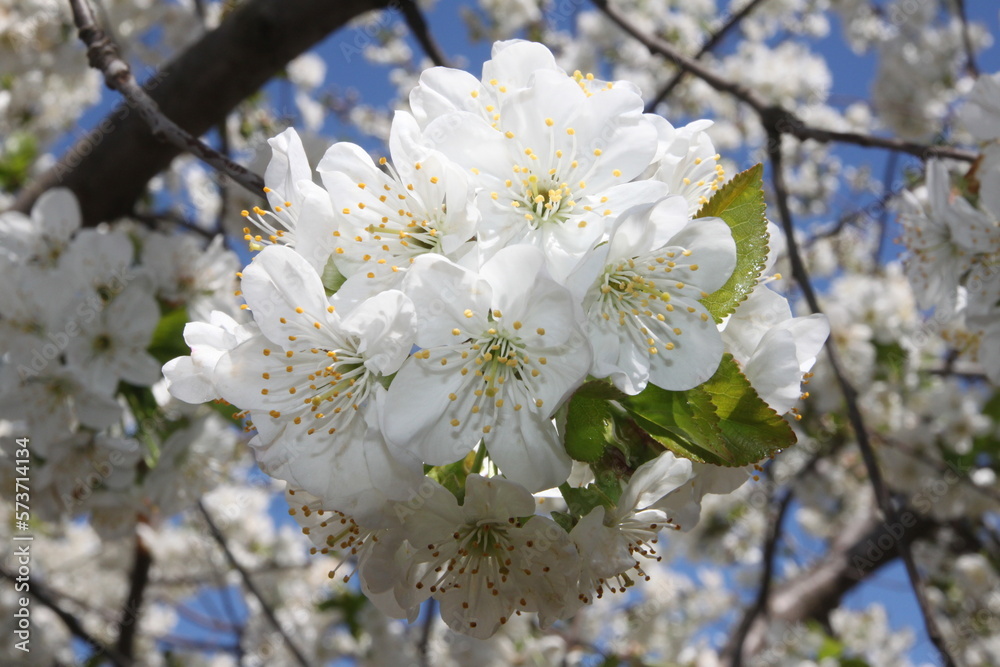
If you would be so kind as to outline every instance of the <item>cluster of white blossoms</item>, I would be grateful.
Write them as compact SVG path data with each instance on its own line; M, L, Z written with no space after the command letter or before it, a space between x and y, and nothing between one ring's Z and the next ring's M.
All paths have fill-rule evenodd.
M162 383L161 361L177 353L169 344L171 324L177 329L192 316L234 307L227 298L232 289L236 255L221 247L221 237L203 249L193 236L177 237L144 229L126 220L96 228L82 228L79 206L70 190L54 189L41 195L30 217L13 211L0 215L0 270L6 279L0 293L0 453L5 481L30 469L32 509L38 517L53 521L90 511L93 523L112 532L129 531L138 515L168 517L197 498L208 471L208 441L217 449L210 454L220 462L238 439L216 414L170 414L164 409L172 397L152 387ZM18 438L29 437L31 462L27 469L14 467ZM186 486L175 483L187 466L206 474L190 476Z
M240 275L246 322L219 312L184 329L191 353L163 367L173 395L192 404L220 399L244 409L256 434L251 442L263 471L288 483L288 504L319 551L353 554L364 592L390 616L414 618L421 603L433 595L452 629L487 638L516 613L537 612L543 624L568 616L606 591L619 591L644 576L642 562L656 559L659 532L693 525L704 494L729 492L747 480L747 466L795 441L781 414L795 410L802 383L829 331L824 317L793 318L786 300L766 284L768 235L759 183L746 171L728 185L702 121L680 129L644 112L636 87L561 70L544 45L514 40L497 43L480 79L456 69L429 68L392 124L388 158L374 161L356 144L332 145L313 171L293 129L272 139L273 157L265 175L270 210L245 211L248 242L259 253ZM771 438L749 453L731 444L735 428L752 437L759 426Z
M929 160L926 169L926 185L915 192L902 192L900 220L904 227L903 240L910 254L907 273L922 308L935 308L940 320L946 321L954 316L961 316L971 336L952 341L959 352L968 352L978 360L990 381L1000 385L1000 73L979 78L958 114L966 127L982 149L982 156L974 168L963 173L945 160Z

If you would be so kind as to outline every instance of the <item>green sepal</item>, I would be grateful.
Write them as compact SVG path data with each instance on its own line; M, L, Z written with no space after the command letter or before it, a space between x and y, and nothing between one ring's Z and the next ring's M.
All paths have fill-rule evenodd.
M425 474L440 484L453 494L461 505L464 501L465 488L467 476L474 470L478 471L483 459L477 450L472 450L463 458L453 463L439 466L425 467Z
M334 260L334 256L332 254L328 259L324 267L321 277L328 298L337 292L347 279L339 270Z
M724 285L701 301L718 323L734 312L738 305L745 300L756 285L766 263L769 237L766 220L762 178L763 168L760 163L753 167L736 175L729 181L698 211L695 218L719 217L730 227L736 246L736 267Z
M603 506L609 511L615 508L620 498L622 491L622 485L618 476L609 470L597 469L595 473L595 481L584 487L571 487L565 482L558 488L567 504L568 511L575 517L581 518L598 506Z
M572 531L579 519L571 514L558 511L553 511L550 513L553 521L558 525L566 532L568 533Z

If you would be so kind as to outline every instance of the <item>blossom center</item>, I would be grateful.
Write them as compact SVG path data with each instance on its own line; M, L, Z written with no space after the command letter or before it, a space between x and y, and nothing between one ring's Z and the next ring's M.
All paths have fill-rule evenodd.
M515 199L515 208L526 208L525 217L532 229L537 229L545 223L550 222L559 223L564 221L568 218L576 204L572 197L572 192L567 182L559 182L553 179L540 180L536 175L532 174L526 178L522 179L523 193L519 199Z

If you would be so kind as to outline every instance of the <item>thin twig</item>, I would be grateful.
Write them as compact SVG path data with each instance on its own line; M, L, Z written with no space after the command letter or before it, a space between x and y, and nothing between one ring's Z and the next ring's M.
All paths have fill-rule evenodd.
M102 72L107 86L123 95L128 105L135 108L157 138L167 141L199 158L210 166L227 175L255 196L260 194L264 186L263 178L222 155L193 136L164 115L157 104L137 82L128 64L121 57L117 46L96 24L92 8L87 0L69 0L80 40L86 45L89 62L92 67Z
M698 60L715 48L731 30L740 24L758 5L762 4L763 0L750 0L738 11L732 14L725 23L708 38L692 59ZM687 74L687 70L681 69L662 87L655 97L648 102L645 107L645 113L653 113L656 107L668 97Z
M972 78L978 77L980 72L975 59L975 53L971 38L971 33L964 0L955 0L956 10L961 23L963 44L966 54L966 70Z
M933 468L940 473L950 473L955 475L957 479L971 490L995 502L1000 504L1000 490L990 486L979 486L966 472L942 459L931 458L926 452L922 452L908 443L890 438L880 438L881 442L888 446L892 447L909 458Z
M970 162L976 160L977 154L947 146L936 146L890 138L847 132L839 132L817 128L807 125L792 112L778 105L771 104L755 92L735 82L722 77L701 63L682 54L669 43L643 32L606 0L592 0L593 4L614 22L654 54L663 56L685 71L699 78L719 92L732 96L750 107L760 116L762 124L767 128L776 128L782 134L789 134L802 140L811 139L823 143L837 142L872 148L879 148L911 154L922 158L941 157Z
M96 651L95 655L103 655L113 664L119 667L129 667L133 664L132 660L123 655L116 648L106 645L89 633L75 616L60 607L49 594L46 589L36 581L32 581L28 594L44 606L52 611L63 623L72 635L84 641ZM0 576L14 582L16 576L0 566Z
M425 616L419 641L417 647L418 657L421 667L430 667L431 663L429 651L430 641L434 623L437 616L436 601L434 598L429 598L425 605Z
M204 614L182 603L177 603L174 607L179 617L184 618L204 628L215 631L236 634L241 626L234 623L223 620L213 615Z
M164 635L156 638L157 640L188 651L211 652L213 653L222 651L237 654L238 647L234 645L224 644L212 641L202 640L174 635Z
M208 511L203 502L199 499L197 506L208 526L212 536L222 549L229 563L239 574L244 584L249 591L258 601L265 615L284 640L287 647L301 667L309 667L309 663L300 650L279 622L274 611L264 598L262 594L247 572L238 562L229 548L224 536L218 528Z
M149 580L149 575L152 563L152 555L137 532L135 539L134 559L131 573L129 591L119 621L120 630L116 645L117 651L130 660L134 657L134 642L138 627L144 593Z
M145 213L133 212L130 216L131 218L155 229L159 229L166 225L175 225L200 235L209 240L213 239L217 235L211 231L207 230L171 211L161 211L163 212Z
M754 603L744 615L733 637L727 646L723 654L723 658L729 657L731 667L741 667L743 660L744 643L753 624L758 617L767 615L768 602L774 574L775 556L782 533L784 518L794 495L792 489L787 489L778 503L777 510L770 525L770 530L764 542L763 561L764 568Z
M436 66L448 66L447 59L431 33L429 26L415 0L399 0L398 6L412 34L416 39L426 54Z
M880 259L886 242L889 223L889 206L882 206L878 220L878 236L873 257L873 266L878 267L880 263ZM890 183L896 171L898 160L898 153L891 152L887 161L883 181L883 193L879 200L887 200L892 196Z
M225 228L224 223L229 213L230 188L226 179L217 177L216 181L220 203L213 232L215 234L225 233ZM227 123L224 118L217 126L217 132L219 136L220 153L229 160L231 155L230 150L230 143Z
M846 378L834 343L828 340L825 346L831 368L844 397L850 422L869 476L879 508L887 522L896 525L899 516L881 472L858 403L857 391ZM788 193L783 174L780 131L775 125L767 125L768 141L768 153L771 164L771 175L775 198L786 239L788 255L793 275L813 313L822 313L819 301L799 252L794 230L794 223L788 204ZM923 617L929 638L939 651L945 667L953 667L955 663L934 618L908 542L899 541L898 548Z

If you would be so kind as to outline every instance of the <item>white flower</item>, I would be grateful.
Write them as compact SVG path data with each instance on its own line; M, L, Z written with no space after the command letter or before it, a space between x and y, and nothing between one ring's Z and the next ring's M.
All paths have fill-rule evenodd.
M962 276L972 267L974 254L994 249L1000 232L992 221L961 197L952 198L948 172L941 160L930 160L927 165L927 205L922 204L910 191L903 191L900 220L904 227L904 242L912 256L906 265L907 275L913 285L919 305L924 308L935 307L948 316L955 311L958 287Z
M359 501L357 495L365 492L379 475L403 474L414 461L401 462L381 440L375 427L378 394L385 392L379 380L397 370L412 346L415 316L411 302L400 291L390 290L361 302L326 297L320 278L294 250L276 245L262 251L243 273L242 292L261 332L223 355L215 365L214 381L224 399L249 411L258 433L253 443L262 470L312 493L339 510Z
M54 188L43 193L33 206L30 218L18 212L12 211L0 215L0 251L12 258L23 260L35 258L45 265L51 265L57 260L80 225L81 217L78 203L71 190L63 188Z
M0 290L0 352L10 352L12 359L17 359L20 365L37 373L60 355L70 340L67 323L71 319L74 291L69 286L73 284L75 275L71 272L57 268L48 268L29 263L22 264L0 254L0 272L4 277ZM85 301L77 308L92 305Z
M214 382L214 372L216 364L225 353L259 333L257 325L253 322L242 324L221 311L211 311L209 322L191 321L184 326L184 339L192 352L190 356L178 357L164 364L163 371L170 393L177 398L188 403L197 404L220 398L220 393Z
M692 462L692 480L668 492L650 507L666 512L671 518L671 522L680 530L685 532L696 526L700 518L701 504L705 495L718 495L731 493L745 484L753 470L751 466L741 467L729 467L697 462Z
M688 219L686 201L680 197L670 197L653 206L637 207L624 215L617 223L609 243L594 250L572 281L587 288L583 303L587 315L588 331L596 355L592 375L610 378L625 393L637 394L650 382L667 390L687 390L709 379L718 367L723 351L722 341L711 316L699 300L725 284L736 265L736 246L728 226L719 218Z
M1000 137L1000 72L989 75L985 74L977 78L975 84L959 112L959 117L975 139L981 142L988 142Z
M411 503L416 508L404 516L402 534L411 546L410 558L403 562L397 586L412 587L411 603L432 594L439 600L442 617L451 628L478 638L490 637L518 611L538 611L543 626L569 615L578 605L575 597L577 569L576 552L565 531L549 519L534 515L534 498L521 486L501 477L486 478L474 473L467 477L463 504L459 505L451 493L435 484L423 504Z
M107 301L120 292L131 282L139 277L140 272L133 267L134 245L126 232L118 230L104 231L93 229L83 229L74 238L60 259L59 266L73 275L73 289L88 288L103 301Z
M495 79L487 84L496 91L497 105L488 119L475 112L457 111L434 119L426 126L425 135L442 152L472 173L472 181L480 190L478 201L483 214L480 245L486 256L512 243L525 242L543 248L550 272L557 280L565 277L605 233L605 221L632 205L667 194L665 185L655 181L629 182L647 168L656 151L656 128L642 113L642 98L633 90L609 84L592 92L587 86L556 70L536 69L525 88L508 89ZM454 92L477 98L482 94L478 81L475 88Z
M492 48L492 59L484 63L482 71L482 82L465 71L444 67L432 67L421 73L419 83L411 92L409 100L411 109L421 128L425 128L433 120L454 111L470 111L492 123L505 94L527 87L531 77L536 71L544 70L565 74L556 64L553 55L543 44L520 40L496 41Z
M540 250L519 244L499 251L477 274L434 254L418 257L403 282L419 313L417 343L423 349L407 360L390 386L383 423L387 438L399 447L413 450L426 462L437 466L459 460L483 438L491 458L507 476L534 492L559 485L569 475L570 463L550 418L566 397L583 380L592 359L569 292L546 276Z
M305 53L290 61L286 67L289 80L297 86L308 89L314 89L322 84L326 75L326 63L317 53Z
M744 373L759 396L780 414L791 411L801 396L801 382L803 375L811 369L830 332L829 324L825 315L815 314L805 317L793 318L787 299L760 283L727 321L721 336L728 350L741 365Z
M708 201L725 179L725 171L718 163L720 157L705 130L713 124L707 120L698 120L680 128L675 128L661 116L649 114L648 118L656 125L659 137L657 155L645 174L668 185L670 194L682 195L688 201L688 211L692 216Z
M47 370L44 375L25 378L22 383L15 379L17 371L12 365L1 366L3 373L0 382L0 416L9 419L25 419L32 427L32 437L37 439L39 443L51 443L83 427L99 430L111 425L118 420L122 409L112 397L95 391L83 382L76 368L58 367ZM43 446L38 448L43 456L47 454Z
M172 305L184 305L193 320L208 318L211 311L207 304L223 306L223 301L230 303L235 282L234 277L239 265L238 256L224 247L223 235L216 236L205 248L193 234L173 238L154 233L144 240L142 252L142 263L155 282L158 296Z
M160 312L155 300L142 285L135 284L130 286L104 307L98 316L83 326L79 334L71 338L66 348L67 361L78 368L82 378L96 391L109 396L115 393L119 379L138 386L151 386L160 376L160 364L146 351L159 320Z
M265 245L278 244L296 247L298 237L303 231L302 227L309 229L313 238L321 236L315 229L324 229L329 233L333 231L333 214L329 199L320 187L312 181L312 171L301 139L292 127L267 141L272 149L272 157L265 171L266 194L271 210L266 210L256 206L250 211L243 211L241 215L266 232L266 236L252 234L249 228L243 229L252 250L261 250ZM325 262L304 251L303 256L310 261L314 268L321 272Z
M665 452L656 458L642 465L635 471L623 490L616 507L610 512L601 505L583 517L569 534L581 555L582 573L580 579L581 601L590 602L594 592L601 598L604 585L611 581L611 593L622 590L633 583L626 572L633 569L638 576L647 578L637 557L659 560L655 548L660 531L665 528L680 528L667 511L653 507L657 502L689 481L693 475L691 460L676 458L671 452Z
M372 278L385 278L379 283L385 288L396 286L413 257L432 251L456 259L470 249L469 241L475 236L478 214L472 205L471 191L466 175L440 153L420 145L419 132L413 117L398 111L393 121L389 143L392 165L384 158L379 161L390 170L389 175L382 171L361 147L348 143L337 143L327 151L317 169L336 208L337 229L320 229L320 238L309 240L318 247L325 247L341 274L349 276L362 272Z

